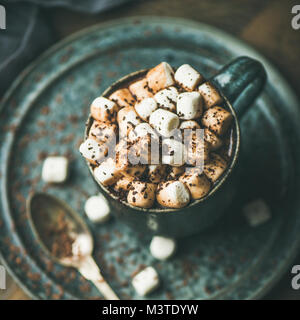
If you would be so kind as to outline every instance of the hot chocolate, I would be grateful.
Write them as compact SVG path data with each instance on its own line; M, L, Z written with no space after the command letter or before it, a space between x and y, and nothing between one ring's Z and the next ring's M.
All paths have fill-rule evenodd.
M220 179L226 170L231 160L235 147L233 117L218 91L211 83L206 81L202 74L187 64L180 66L175 72L167 62L163 62L149 70L145 77L136 80L113 92L108 98L98 97L91 104L91 115L94 119L89 131L88 139L80 146L80 152L94 167L94 175L97 181L106 187L123 201L135 207L148 208L183 208L193 201L207 196Z

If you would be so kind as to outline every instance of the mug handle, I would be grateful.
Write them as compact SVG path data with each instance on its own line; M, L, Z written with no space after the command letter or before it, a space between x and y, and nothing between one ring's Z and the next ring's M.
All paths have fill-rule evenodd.
M236 111L237 116L241 118L261 92L266 82L267 77L266 72L262 64L258 61L246 56L242 56L234 60L223 68L214 76L210 80L227 98L231 103Z

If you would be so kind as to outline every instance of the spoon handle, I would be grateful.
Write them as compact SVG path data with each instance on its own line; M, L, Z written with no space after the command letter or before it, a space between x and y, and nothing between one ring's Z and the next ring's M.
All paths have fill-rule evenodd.
M94 259L90 256L89 256L82 261L79 266L78 269L84 278L91 281L103 295L107 300L119 300L118 296L117 296L109 285L105 280L102 275L99 268Z

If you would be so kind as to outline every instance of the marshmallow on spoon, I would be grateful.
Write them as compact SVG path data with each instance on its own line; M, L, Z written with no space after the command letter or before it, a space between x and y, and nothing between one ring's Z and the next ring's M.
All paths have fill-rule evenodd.
M221 104L223 100L216 88L210 83L208 82L206 82L199 86L198 90L202 96L203 98L204 104L204 108L207 109L218 104Z
M164 237L160 236L154 236L150 244L150 251L153 257L159 260L166 260L171 257L174 253L176 249L176 243L174 239Z
M85 158L91 163L95 165L101 161L106 155L108 150L107 151L107 147L104 144L102 145L94 139L89 138L83 142L79 147L79 151L82 155Z
M173 75L174 77L174 72L172 68L169 64L165 62L161 62L160 64L148 71L147 75L146 76L148 83L149 87L151 88L153 92L156 92L167 87L171 86L175 83L174 80Z
M72 244L72 252L73 256L77 259L82 259L82 257L86 257L91 255L92 254L93 244L91 236L87 234L81 233L83 234L77 234L75 238L75 240Z
M188 120L195 119L200 117L202 113L202 98L199 92L194 91L192 92L185 92L178 95L177 100L177 113L180 118Z
M158 186L157 196L156 198L159 204L165 207L174 208L182 208L186 206L190 201L190 194L188 188L182 182L178 181L168 181L166 182L160 183Z
M144 121L148 121L151 114L157 109L157 105L156 101L152 98L146 98L144 99L135 105L135 109L137 113Z
M109 99L113 101L118 104L118 106L122 108L125 107L134 106L135 102L135 99L127 88L123 88L118 90L117 90L109 96Z
M217 107L212 107L205 111L205 112L202 118L202 124L209 129L218 135L222 135L226 132L230 125L232 121L232 117L231 113L224 109L224 108L216 106Z
M69 164L68 159L62 156L50 156L45 159L43 164L42 173L42 178L45 182L50 183L62 183L66 181L68 176L68 172Z
M177 115L173 113L163 109L158 109L155 111L150 115L149 122L152 127L156 129L157 132L163 136L168 137L172 135L173 130L178 128L179 124L179 119Z
M128 203L134 206L145 208L150 208L153 206L155 199L155 193L157 186L156 184L138 181L134 181L132 184L129 192L127 198Z
M155 290L159 285L160 284L159 277L156 271L153 267L147 267L141 271L137 274L135 276L132 280L132 284L137 293L141 296L145 296Z
M168 110L172 112L176 112L176 105L178 93L178 90L174 87L170 87L156 93L154 97L160 108L162 108Z
M129 85L129 89L131 93L135 96L138 101L140 101L146 98L152 97L153 95L153 94L149 88L148 85L147 79L145 78L142 79L137 81Z
M199 83L203 81L203 78L199 72L198 72L188 64L184 64L179 67L175 73L175 79L177 83L185 89L189 91L193 91Z
M118 107L116 103L104 97L97 97L92 103L90 108L92 117L96 120L104 122L111 122L115 121L115 117L118 110Z
M106 199L100 193L99 195L88 198L86 202L85 203L84 209L86 214L89 219L90 220L95 223L102 223L108 220L110 216L110 209Z

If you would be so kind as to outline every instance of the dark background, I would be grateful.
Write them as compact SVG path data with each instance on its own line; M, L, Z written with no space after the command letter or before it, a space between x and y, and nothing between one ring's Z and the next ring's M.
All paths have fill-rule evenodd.
M193 20L210 24L230 33L245 41L257 49L271 61L282 72L300 99L300 30L292 30L291 23L292 15L291 10L294 5L300 4L300 0L296 1L288 0L166 0L142 0L127 3L105 12L92 15L73 11L61 8L42 8L42 18L46 19L53 32L55 41L62 39L72 33L94 24L122 17L142 15L151 15L170 16L188 18ZM266 298L271 299L300 299L300 290L296 291L292 289L290 284L292 277L289 269L286 274L280 282L270 293ZM18 288L10 299L25 299L26 295ZM300 256L293 264L300 264Z

